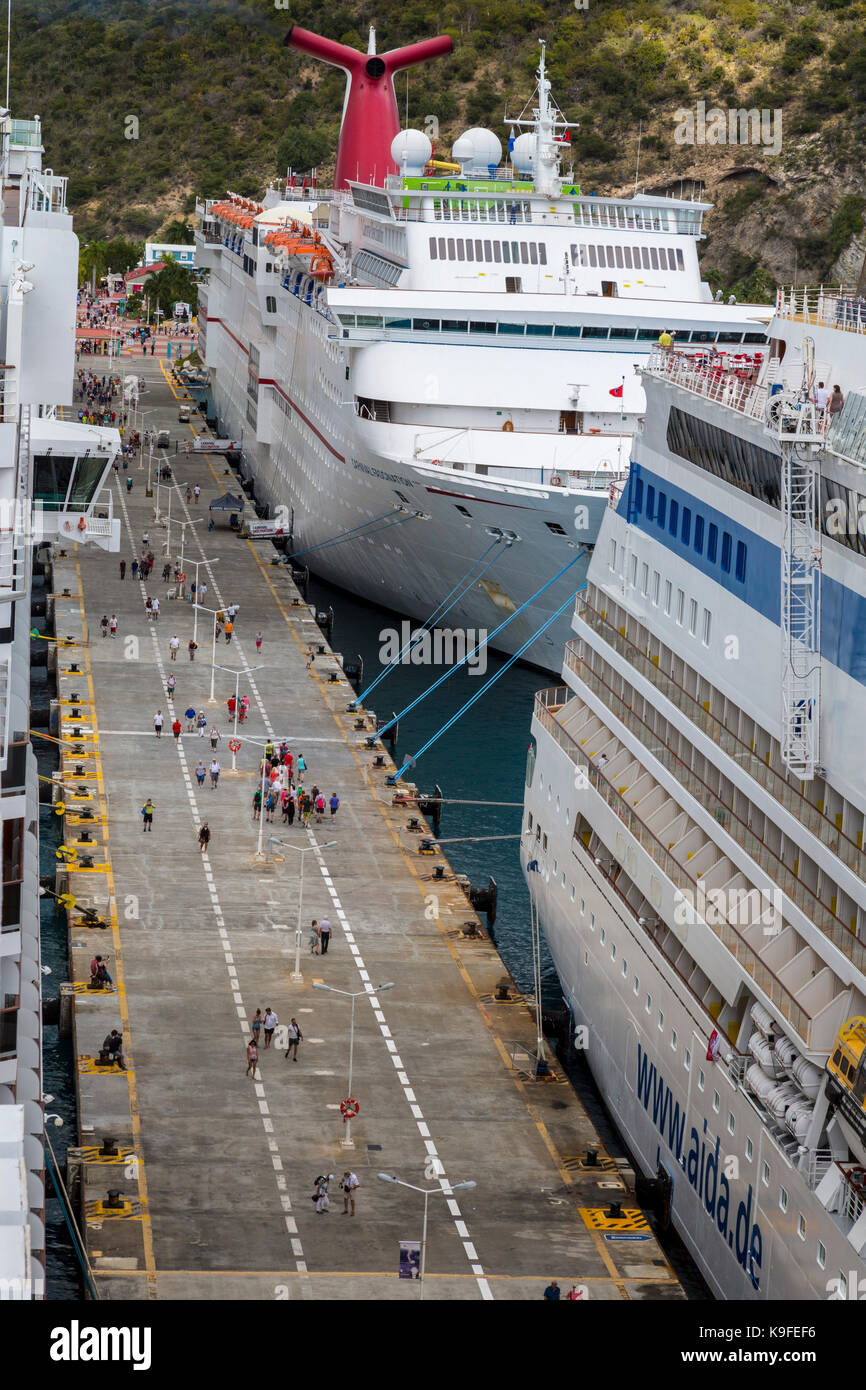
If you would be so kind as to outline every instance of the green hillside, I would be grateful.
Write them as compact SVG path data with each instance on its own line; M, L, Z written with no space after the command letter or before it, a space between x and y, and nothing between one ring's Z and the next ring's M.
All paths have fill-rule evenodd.
M344 90L344 76L282 46L292 21L363 48L373 18L382 49L440 32L453 35L455 54L408 75L409 123L436 116L442 131L437 153L448 154L453 138L469 125L489 124L505 137L504 112L516 113L531 94L540 36L547 39L553 92L568 117L582 123L574 141L575 174L586 191L626 193L634 187L639 125L642 131L639 180L644 191L700 191L717 205L708 222L702 264L714 282L742 293L768 291L774 283L856 276L863 259L862 216L866 198L866 0L812 0L796 5L780 0L589 0L586 11L567 0L546 3L394 0L326 6L313 0L292 0L290 12L263 0L51 0L22 1L14 7L11 103L16 116L42 115L48 163L70 176L70 201L82 239L114 235L152 236L177 215L191 215L195 194L256 193L287 164L319 163L322 183L333 160ZM676 111L700 101L711 107L781 110L781 152L776 156L762 146L676 144ZM401 115L406 105L406 75L396 80Z

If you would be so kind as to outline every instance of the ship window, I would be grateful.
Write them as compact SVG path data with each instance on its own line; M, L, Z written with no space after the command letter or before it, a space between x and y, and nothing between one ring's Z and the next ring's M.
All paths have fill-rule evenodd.
M720 1106L720 1096L718 1091L714 1091L713 1096L713 1109L714 1113L718 1113Z
M526 242L519 243L520 249L520 258L522 263L525 264L529 263L529 259L528 246ZM513 246L517 247L517 243L513 243Z
M745 583L746 571L746 562L747 548L744 542L738 541L737 544L735 566L735 576L737 581L741 583Z
M676 247L675 255L676 253L677 265L678 269L684 270L684 258L682 250Z
M609 560L609 567L612 571L616 571L616 555L617 545L615 541L610 541Z
M447 238L448 254L448 260L455 260L455 242L454 238Z
M644 487L642 479L636 477L634 487L634 504L636 513L640 513L643 508L643 497Z
M581 336L581 330L579 326L569 325L556 325L554 329L554 335L558 337L571 337L575 338Z
M499 322L497 329L498 334L503 335L510 334L524 336L525 325L521 323L517 323ZM508 280L510 284L510 276Z
M502 259L504 263L511 264L511 249L510 251L511 243L503 241L501 244L502 248Z
M533 826L533 815L531 811L528 814L528 829L531 830Z
M442 331L447 332L456 333L460 332L465 333L468 329L467 321L457 320L442 320Z
M64 505L75 462L74 457L46 454L34 456L34 497L48 508L59 508ZM105 460L100 460L100 468L104 467Z
M635 976L633 984L633 990L635 995L639 995L640 985L639 977Z
M768 340L764 333L747 332L743 334L743 344L766 344Z
M475 260L478 262L484 261L485 257L484 250L484 245L489 246L489 243L483 243L481 239L475 239ZM489 255L485 258L489 259Z
M570 891L570 898L573 903L575 901L575 897L576 891L574 885L572 885Z
M848 1059L844 1055L841 1061L840 1068L843 1077L847 1078L849 1073L849 1066Z
M589 244L588 248L589 260L590 266L594 268L597 266L596 250L594 244Z
M530 264L538 264L538 243L529 243Z
M681 539L684 545L688 545L690 541L691 523L691 510L685 506L682 508L681 531Z
M703 1091L705 1087L705 1079L703 1070L699 1068L698 1086L700 1091Z
M484 260L489 263L493 258L492 245L491 240L485 239L483 243L484 251Z
M656 520L659 527L664 528L665 524L666 510L666 502L667 504L666 494L660 491L658 495L658 502Z
M652 269L657 270L659 267L657 247L650 248L651 264Z
M647 995L646 998L645 1008L647 1013L651 1013L652 1007L652 999L650 995Z
M455 504L457 510L463 515L467 517L471 517L471 513L466 507L461 504Z
M538 246L539 263L543 265L547 265L546 246L544 243L539 243Z
M676 537L678 529L679 515L679 506L678 502L672 499L670 504L668 524L669 531L672 536Z
M727 1122L728 1132L733 1135L735 1131L735 1118L733 1113L729 1113Z
M548 848L548 837L545 832L542 836L542 848L545 853Z
M707 546L707 560L711 563L716 563L718 548L718 527L713 523L709 523L708 529Z
M665 583L665 597L664 608L665 614L669 616L671 612L672 588L672 584L670 580L666 580Z
M691 598L690 605L689 630L692 636L697 636L698 622L699 606L697 600Z
M676 621L678 625L682 626L684 621L684 609L685 597L684 590L678 588L677 593L677 608Z
M677 1030L673 1028L671 1035L671 1048L673 1051L677 1051L678 1041L678 1037Z
M804 1217L801 1213L798 1213L798 1235L801 1240L805 1240L806 1236L806 1221Z
M534 336L553 337L553 326L549 324L533 324L529 323L526 327L527 336Z
M787 1190L780 1186L779 1193L779 1206L782 1211L787 1211L788 1205L788 1194Z
M616 959L617 949L616 945L614 942L611 947L611 959L614 960Z
M596 339L607 339L608 335L608 327L584 326L582 332L583 338Z
M628 964L626 960L623 960L622 965L622 972L623 978L627 978L628 970Z
M726 331L717 333L717 343L722 344L738 344L742 341L742 336L741 332L731 332Z
M474 321L470 321L470 333L484 333L493 334L497 331L495 322Z
M841 1061L841 1049L837 1049L833 1056L833 1064L838 1067Z
M539 842L541 837L541 827L540 822L536 827L536 841Z
M641 567L641 591L645 598L647 597L649 592L649 567L647 563L643 563Z
M437 259L437 237L430 237L429 242L430 257L433 261Z
M753 1142L751 1138L747 1136L745 1143L745 1155L747 1160L751 1161L753 1154Z
M664 1015L663 1011L659 1011L658 1018L658 1027L659 1031L663 1031L664 1025Z
M553 865L553 873L555 877L558 872L558 861L555 857Z
M383 325L383 320L381 315L367 315L357 314L357 327L370 327L381 328ZM422 321L415 321L420 323Z
M466 261L474 261L474 244L472 239L467 238L465 243L466 247Z
M625 327L611 327L609 334L610 339L634 341L636 337L636 329Z
M439 259L443 260L446 259L446 240L443 236L438 238L439 255Z
M622 249L618 244L614 249L615 257L615 263L617 268L623 268L624 264Z
M650 269L650 261L648 248L644 247L641 249L643 268L647 270Z
M653 582L652 601L654 606L658 606L660 594L660 573L657 571L653 571Z
M601 927L600 936L600 943L604 944L606 940L606 929Z
M499 263L503 260L502 253L502 244L498 241L493 241L493 258L495 263Z
M456 242L457 260L461 262L464 260L464 242L462 238L458 238Z
M434 331L438 332L440 329L440 319L413 318L412 325L414 331Z
M826 1248L823 1243L819 1241L817 1244L816 1260L820 1268L825 1268L826 1262Z
M684 1068L688 1071L690 1070L692 1057L690 1049L686 1049L683 1057Z
M339 314L338 316L341 324L347 327L355 327L355 314Z
M646 515L649 520L653 519L655 504L655 488L648 484L647 487L647 498Z
M564 888L566 885L566 874L564 873L562 874L561 883Z
M615 263L614 250L612 246L608 246L606 249L607 264L609 268L615 268Z
M698 555L703 554L704 528L704 518L698 514L695 518L694 537L694 549Z
M704 645L709 646L710 642L711 626L711 611L705 608L703 612L703 641Z
M512 264L520 264L519 243L516 241L511 242L512 254Z
M546 522L545 524L549 530L554 534L563 536L567 534L566 530L558 523L554 522Z
M636 554L630 557L629 570L629 583L631 587L636 587L637 577L637 564L638 562Z
M273 314L277 312L276 298L273 296L266 296L266 312Z
M590 930L595 931L595 914L591 912L590 917Z
M725 573L729 573L731 568L732 546L732 539L730 533L723 532L722 537L721 560L721 567Z
M769 1186L770 1178L770 1165L765 1161L762 1165L761 1174L761 1181L764 1186Z

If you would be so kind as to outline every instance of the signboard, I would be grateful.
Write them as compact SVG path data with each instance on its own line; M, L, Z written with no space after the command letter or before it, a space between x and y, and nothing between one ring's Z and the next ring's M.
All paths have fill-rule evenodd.
M190 306L189 302L177 301L173 305L173 314L175 318L186 319L190 318Z
M238 451L242 448L241 441L226 439L217 439L205 436L198 436L193 442L192 448L194 452L205 452L226 453L232 451Z
M274 539L288 535L286 528L280 523L275 520L258 520L248 522L244 527L242 533L244 537L254 540Z
M399 1242L400 1249L398 1274L401 1279L418 1279L420 1272L420 1241L413 1240Z

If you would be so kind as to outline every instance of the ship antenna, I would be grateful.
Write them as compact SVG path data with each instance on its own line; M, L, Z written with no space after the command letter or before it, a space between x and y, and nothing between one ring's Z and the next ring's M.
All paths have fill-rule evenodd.
M12 0L7 0L7 44L6 67L6 81L5 104L7 111L9 110L10 98L10 76L11 54L11 8Z
M639 166L642 131L642 118L639 122L639 129L636 159L636 167L634 189L634 196L636 197L638 193L638 184Z

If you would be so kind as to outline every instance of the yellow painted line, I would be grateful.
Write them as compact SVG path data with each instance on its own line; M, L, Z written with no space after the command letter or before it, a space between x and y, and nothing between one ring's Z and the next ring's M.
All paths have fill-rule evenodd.
M554 1144L541 1117L530 1101L523 1082L515 1073L504 1045L497 1034L475 987L441 921L437 917L436 922L441 938L445 943L463 980L475 1001L505 1066L518 1089L542 1139L564 1183L569 1187L573 1187L573 1179ZM421 878L405 848L386 808L372 783L366 782L385 819L395 844L402 856L422 895L427 898L428 886ZM251 541L247 540L247 544L271 593L299 649L305 654L306 648L295 630L288 613L277 592ZM599 1256L624 1300L629 1298L624 1281L599 1235L593 1230L592 1234ZM350 740L341 720L327 702L322 701L330 712L350 752L360 768L364 767L355 745ZM325 695L325 688L313 666L309 672L319 687L320 694ZM220 492L226 491L209 459L208 465Z
M642 1211L637 1208L622 1208L622 1217L611 1217L606 1207L588 1208L580 1207L579 1211L588 1229L592 1231L650 1232L650 1227Z
M157 1296L155 1259L152 1224L147 1209L147 1185L144 1159L140 1155L137 1166L137 1178L140 1197L146 1213L142 1221L142 1239L149 1298L155 1300ZM124 975L121 937L116 910L116 900L113 870L109 861L106 871L109 896L109 919L114 951L115 971L121 983ZM140 1109L134 1073L127 1070L130 1113L133 1147L139 1155L143 1153ZM118 998L122 1034L128 1051L130 1042L130 1025L128 1004L124 989L119 991ZM91 702L95 709L95 693L89 649L85 641L84 650L85 673ZM102 808L107 810L108 805L100 756L96 751L96 776ZM83 582L76 545L75 562L79 592L83 596ZM83 631L86 638L87 628L83 597L79 600Z

